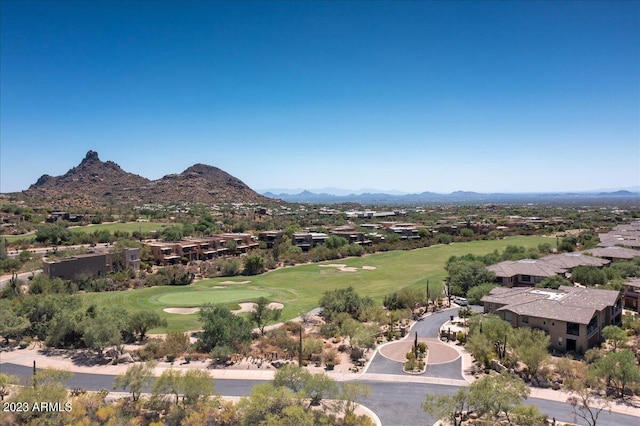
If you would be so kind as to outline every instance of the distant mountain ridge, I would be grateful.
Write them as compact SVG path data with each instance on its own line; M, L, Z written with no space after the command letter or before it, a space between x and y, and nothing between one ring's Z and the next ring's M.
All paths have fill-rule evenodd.
M240 180L216 167L197 163L178 174L170 174L156 180L151 180L122 170L119 165L111 161L102 162L96 151L89 151L79 165L71 169L62 176L43 175L25 191L18 193L28 200L38 200L46 202L55 208L84 207L117 203L136 204L156 203L167 204L192 203L212 204L227 203L263 203L274 202L254 191Z
M567 192L527 193L481 193L469 191L457 191L447 194L428 192L395 195L383 193L370 193L339 195L324 193L317 193L304 190L296 194L264 192L263 195L272 198L276 198L293 203L337 204L344 203L358 203L366 205L377 204L404 205L455 203L538 203L542 202L559 203L566 203L592 201L609 201L640 202L640 191L636 192L625 190L606 192L583 192L571 193Z

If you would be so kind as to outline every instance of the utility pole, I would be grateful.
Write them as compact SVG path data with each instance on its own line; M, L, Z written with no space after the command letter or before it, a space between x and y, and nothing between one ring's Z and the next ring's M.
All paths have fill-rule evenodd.
M33 385L34 391L36 388L36 362L34 359L33 364Z
M298 359L299 367L302 367L302 327L303 329L302 324L300 324L299 333L299 350Z

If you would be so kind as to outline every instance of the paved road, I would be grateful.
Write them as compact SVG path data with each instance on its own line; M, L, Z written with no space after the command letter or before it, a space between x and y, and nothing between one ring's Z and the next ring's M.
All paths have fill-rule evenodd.
M460 386L429 383L414 383L405 381L409 377L401 372L401 364L387 359L377 354L365 374L361 377L360 381L370 386L372 391L371 396L363 403L378 415L384 425L398 426L431 425L436 421L420 408L427 394L454 394ZM75 373L68 383L68 387L80 387L88 390L113 389L114 377L108 375ZM265 381L252 380L215 379L216 393L227 396L244 396L249 394L254 386ZM577 423L567 403L531 398L526 403L538 406L542 412L561 421ZM439 328L457 308L435 314L416 324L412 331L417 331L420 337L436 337ZM454 382L460 383L460 358L450 363L442 364L435 369L428 369L426 373L415 380L427 381L443 377L451 384L451 379L459 379ZM612 412L602 412L598 425L636 426L640 423L638 417ZM0 364L0 372L20 376L24 384L28 384L32 373L32 368L11 364Z
M33 276L38 275L43 272L41 271L43 270L36 270L34 271L17 274L17 278L21 281L27 282L30 277ZM3 276L0 280L0 289L4 288L9 282L11 279L11 275L6 275L8 276Z
M376 413L381 420L383 425L398 426L432 425L435 421L420 408L427 394L454 394L459 387L452 386L416 383L404 383L384 382L365 380L361 381L370 386L372 390L371 396L365 401L365 405ZM114 377L105 375L75 373L68 383L68 387L81 387L88 390L113 389ZM226 396L244 396L249 394L254 386L265 381L251 380L239 380L217 379L215 385L217 393ZM537 406L550 417L569 422L575 422L569 406L563 403L538 399L529 399L526 404L532 404ZM605 426L638 426L638 418L622 414L603 412L598 424ZM24 385L29 384L32 368L7 364L2 364L1 369L3 373L21 376Z

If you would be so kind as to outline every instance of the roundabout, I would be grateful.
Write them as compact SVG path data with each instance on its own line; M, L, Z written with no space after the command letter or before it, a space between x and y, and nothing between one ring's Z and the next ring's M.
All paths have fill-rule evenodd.
M428 365L448 363L457 360L461 355L453 348L432 338L419 338L418 343L423 342L427 344L428 350ZM406 339L404 340L390 343L380 348L379 353L387 359L398 362L406 362L406 354L412 350L414 343L413 339Z

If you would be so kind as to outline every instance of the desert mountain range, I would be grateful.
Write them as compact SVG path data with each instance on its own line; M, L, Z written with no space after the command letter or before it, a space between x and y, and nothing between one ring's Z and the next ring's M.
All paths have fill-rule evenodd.
M174 204L183 203L200 203L208 205L226 203L249 203L260 204L274 201L259 194L238 179L218 168L202 164L196 164L177 174L170 174L156 180L151 180L125 171L113 161L101 161L96 151L89 151L79 165L71 169L62 176L44 175L20 195L30 202L45 202L58 209L65 209L71 207L88 207L118 203L142 205L148 203Z

